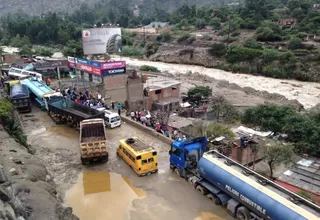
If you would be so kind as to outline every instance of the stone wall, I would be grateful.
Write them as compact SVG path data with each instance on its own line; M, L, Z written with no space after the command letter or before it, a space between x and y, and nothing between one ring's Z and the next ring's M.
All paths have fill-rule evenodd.
M49 175L45 166L39 162L38 158L28 153L24 147L17 143L14 139L9 136L2 126L0 126L0 219L9 220L21 220L26 219L35 220L39 220L43 219L48 220L76 220L78 218L72 214L72 208L65 206L62 202L62 200L58 194L52 177Z

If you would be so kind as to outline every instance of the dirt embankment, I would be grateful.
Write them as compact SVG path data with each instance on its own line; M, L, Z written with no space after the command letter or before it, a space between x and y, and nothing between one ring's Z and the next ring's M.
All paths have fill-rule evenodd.
M48 173L46 168L39 160L36 156L30 154L19 144L12 138L11 138L1 125L0 127L0 219L9 220L24 220L22 219L39 220L43 219L50 220L75 220L79 219L72 214L72 208L65 206L62 202L52 178Z
M160 46L156 54L150 56L149 60L154 61L159 61L163 62L181 64L198 65L208 67L213 67L217 65L221 62L218 58L211 56L208 52L208 47L196 47L188 45L178 45L166 44L161 46Z

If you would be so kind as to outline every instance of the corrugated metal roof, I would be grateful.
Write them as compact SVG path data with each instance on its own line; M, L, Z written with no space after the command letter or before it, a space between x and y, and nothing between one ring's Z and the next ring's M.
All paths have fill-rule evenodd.
M310 158L312 159L302 159L295 164L292 168L281 175L278 179L284 182L286 182L293 185L305 190L312 192L318 195L320 195L320 159L314 158Z

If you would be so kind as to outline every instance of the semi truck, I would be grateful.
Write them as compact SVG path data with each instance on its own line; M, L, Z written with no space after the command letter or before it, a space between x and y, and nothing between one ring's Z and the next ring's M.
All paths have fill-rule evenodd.
M286 189L246 167L222 154L215 150L207 151L207 141L206 137L199 137L173 142L169 151L170 159L170 168L181 177L186 179L194 188L216 204L226 206L227 212L237 219L244 220L319 220L320 212L320 207L300 196Z
M31 112L31 104L29 91L27 86L25 85L20 84L16 84L12 86L10 90L10 94L9 99L10 101L19 112Z
M107 139L106 136L105 124L104 119L100 119L99 118L95 119L92 119L84 120L80 122L80 148L81 160L83 164L87 164L93 161L101 160L102 161L107 161L108 159Z
M71 100L66 99L62 97L51 97L50 99L46 99L46 103L48 112L48 115L58 124L66 123L76 128L79 128L81 120L82 121L88 119L100 118L104 118L104 113L95 109L93 109L88 106L82 105L75 102Z

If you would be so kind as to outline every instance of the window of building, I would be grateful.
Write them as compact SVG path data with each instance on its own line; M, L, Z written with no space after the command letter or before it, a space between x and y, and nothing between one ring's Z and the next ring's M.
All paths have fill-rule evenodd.
M172 87L172 90L176 90L177 88L176 87Z
M161 90L157 90L156 89L155 94L161 94L162 91Z

